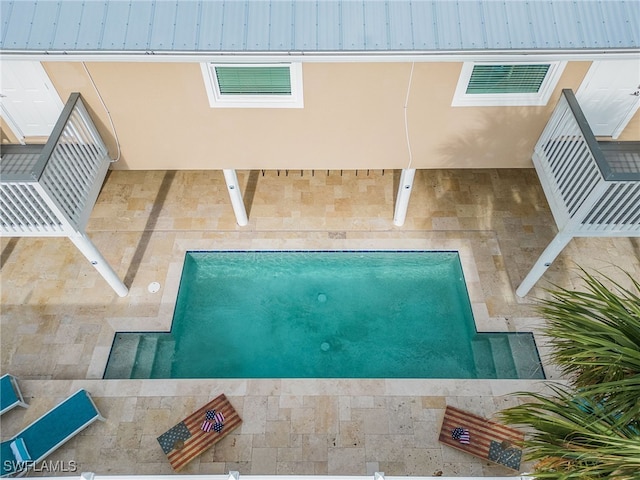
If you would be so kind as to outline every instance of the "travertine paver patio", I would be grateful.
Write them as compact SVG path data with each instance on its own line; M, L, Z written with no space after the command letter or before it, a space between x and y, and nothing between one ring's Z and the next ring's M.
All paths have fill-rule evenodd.
M1 371L17 375L30 407L3 415L1 438L7 438L78 387L89 388L108 421L92 426L49 457L53 461L75 461L79 472L161 474L172 473L155 437L212 397L224 391L243 418L243 425L186 469L184 473L224 473L230 470L256 474L366 474L381 470L390 475L431 475L440 470L446 475L509 475L507 471L439 444L437 438L443 407L450 403L488 417L517 400L505 394L524 388L541 388L538 383L522 381L398 380L100 380L114 333L119 330L163 330L169 328L184 252L188 249L257 249L408 248L459 249L464 255L465 269L479 330L534 330L540 323L535 313L533 297L545 295L540 284L527 299L515 298L514 290L556 230L534 170L448 170L418 171L405 226L392 226L393 209L398 173L391 171L341 171L239 172L250 219L248 227L237 227L221 172L113 171L109 175L89 223L88 234L131 290L128 297L119 299L67 239L2 239L2 293ZM623 279L619 266L640 278L640 242L636 239L575 239L542 279L571 288L579 283L576 264ZM146 287L155 280L163 286L157 294L150 293ZM547 375L556 378L556 373L547 365Z

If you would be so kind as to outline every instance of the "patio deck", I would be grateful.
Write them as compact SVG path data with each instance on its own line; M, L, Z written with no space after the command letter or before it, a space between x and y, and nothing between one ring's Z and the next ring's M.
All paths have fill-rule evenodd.
M48 458L53 462L77 462L77 470L106 474L171 474L171 468L155 438L210 398L224 392L243 418L243 425L180 473L190 473L313 474L366 475L379 470L391 475L507 475L511 472L437 443L444 407L450 404L488 418L516 400L504 394L524 388L538 388L538 383L522 381L328 380L100 380L115 330L161 330L169 328L185 249L256 249L411 248L460 249L469 268L465 270L479 330L529 331L539 325L532 298L544 295L542 288L552 282L569 288L577 284L576 265L596 269L623 281L619 266L640 278L640 240L623 238L574 239L526 299L517 299L515 289L557 230L534 170L442 170L417 172L405 225L398 229L392 222L397 173L393 171L348 172L298 171L238 172L249 216L249 226L237 227L221 171L111 171L88 223L87 233L131 291L127 297L119 298L66 238L2 238L1 370L17 376L30 409L16 409L1 418L2 438L7 438L69 393L87 387L107 421L79 435ZM158 281L162 287L158 293L149 293L148 284ZM555 379L554 369L547 367L547 375Z

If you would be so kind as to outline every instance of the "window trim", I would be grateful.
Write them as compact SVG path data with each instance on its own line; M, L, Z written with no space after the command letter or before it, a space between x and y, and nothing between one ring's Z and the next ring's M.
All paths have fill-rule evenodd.
M555 88L566 65L567 61L550 61L548 62L464 62L459 78L452 102L452 106L542 106L547 104L550 97ZM475 65L549 65L550 67L540 88L537 93L504 93L482 94L467 94L466 91Z
M302 63L298 62L284 63L263 63L255 64L206 62L200 64L209 101L211 108L303 108L303 94ZM215 70L218 66L222 67L229 66L255 68L260 67L289 66L291 95L224 95L220 93Z

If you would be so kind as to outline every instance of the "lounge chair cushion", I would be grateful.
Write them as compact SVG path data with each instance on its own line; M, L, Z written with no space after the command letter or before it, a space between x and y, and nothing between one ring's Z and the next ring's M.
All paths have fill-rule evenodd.
M16 379L16 378L9 374L4 374L0 379L0 415L5 413L17 406L28 407L27 403L25 402Z
M11 442L10 445L11 450L15 458L18 463L23 463L31 460L31 456L30 456L25 444L24 440L22 438L18 438Z

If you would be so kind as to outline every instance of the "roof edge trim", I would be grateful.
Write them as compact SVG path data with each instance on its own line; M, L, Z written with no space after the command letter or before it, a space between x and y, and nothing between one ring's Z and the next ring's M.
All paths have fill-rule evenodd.
M467 50L433 51L410 51L380 52L362 51L346 52L342 51L324 52L179 52L119 51L78 51L68 52L5 50L0 51L5 60L72 61L137 61L160 62L182 62L187 61L200 62L221 61L242 63L258 61L339 62L401 62L414 61L418 62L439 61L469 61L478 60L497 61L514 59L563 60L585 60L625 58L640 55L640 48L623 48L617 49L534 50L486 50L471 52Z

